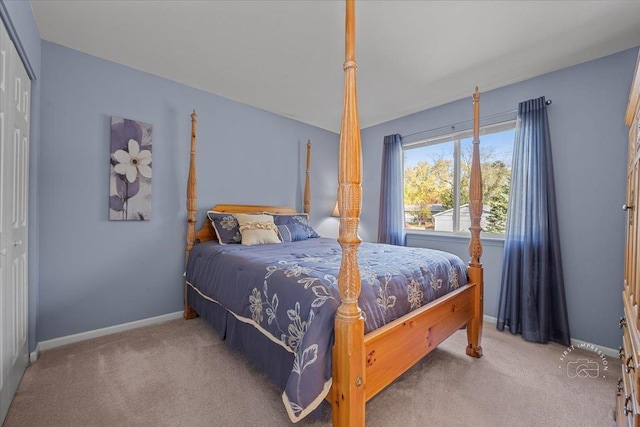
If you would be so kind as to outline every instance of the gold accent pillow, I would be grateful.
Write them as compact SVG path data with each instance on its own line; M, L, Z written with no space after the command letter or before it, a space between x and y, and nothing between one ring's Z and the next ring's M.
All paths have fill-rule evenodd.
M264 214L260 215L242 214L234 214L239 224L239 227L242 238L241 245L255 245L275 243L281 243L277 233L277 228L274 223L273 216Z

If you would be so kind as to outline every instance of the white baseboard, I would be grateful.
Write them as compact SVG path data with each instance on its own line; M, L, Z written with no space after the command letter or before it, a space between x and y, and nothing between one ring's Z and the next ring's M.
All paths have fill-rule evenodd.
M486 315L487 314L483 315L483 321L488 324L495 325L497 324L497 318L492 316Z
M601 346L584 341L572 338L570 344L576 347L585 349L589 349L595 352L599 351L603 353L604 355L616 358L618 358L619 354L618 350L606 347ZM489 315L484 315L483 319L485 323L495 325L497 324L497 318Z
M171 320L177 319L182 317L184 312L180 311L163 315L122 324L81 333L39 342L34 351L30 353L30 362L36 362L41 351L50 349L64 345L108 335L115 333L147 326L162 323ZM600 346L577 339L571 339L571 344L578 347L596 349L608 356L617 358L619 353L616 349ZM484 314L483 319L486 324L496 325L498 318Z
M601 346L584 341L572 338L571 341L572 346L577 347L583 349L591 350L595 352L599 351L603 354L615 358L619 358L619 351L615 349L610 348Z
M34 362L38 360L40 352L40 345L39 342L36 346L35 350L29 354L29 362Z
M182 318L184 312L182 311L167 314L113 326L80 333L39 342L36 347L36 350L30 354L30 361L35 362L38 358L40 351L46 350L65 345L112 334L120 332L161 323L171 320Z

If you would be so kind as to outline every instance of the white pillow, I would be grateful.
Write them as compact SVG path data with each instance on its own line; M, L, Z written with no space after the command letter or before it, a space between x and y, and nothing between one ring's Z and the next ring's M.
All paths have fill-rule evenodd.
M277 233L277 228L271 215L267 215L235 214L237 220L239 224L240 232L242 236L241 245L256 245L274 243L281 243Z

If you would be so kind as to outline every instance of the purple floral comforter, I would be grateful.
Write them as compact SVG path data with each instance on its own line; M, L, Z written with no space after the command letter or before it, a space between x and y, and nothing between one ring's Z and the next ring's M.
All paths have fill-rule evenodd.
M190 255L186 275L187 281L201 296L222 306L240 320L252 325L269 338L293 354L295 360L282 398L292 422L300 420L318 406L326 396L331 386L331 353L334 318L340 299L337 284L337 277L341 260L341 248L334 239L316 238L297 242L254 246L220 245L215 242L207 242L195 246ZM421 306L459 287L467 282L465 265L459 257L442 251L368 243L362 243L358 250L362 287L359 303L364 315L366 332L372 331Z

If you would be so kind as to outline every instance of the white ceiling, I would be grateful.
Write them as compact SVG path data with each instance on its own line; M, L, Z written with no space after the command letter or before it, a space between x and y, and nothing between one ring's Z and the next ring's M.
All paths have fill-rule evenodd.
M344 4L340 1L248 1L128 0L81 1L31 0L41 38L78 50L332 131L339 131L342 105L344 46ZM469 96L477 84L483 92L640 45L640 1L363 1L356 2L359 112L362 128Z

